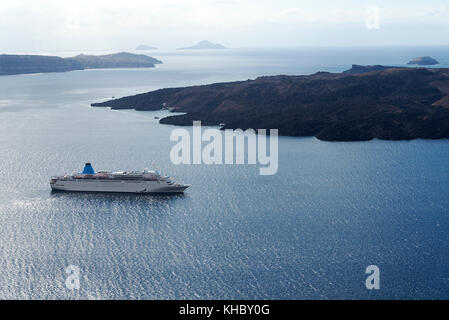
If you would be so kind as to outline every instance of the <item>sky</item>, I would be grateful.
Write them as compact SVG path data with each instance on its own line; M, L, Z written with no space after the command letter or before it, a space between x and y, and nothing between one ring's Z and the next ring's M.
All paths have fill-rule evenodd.
M204 39L232 48L247 47L353 46L449 45L449 0L408 1L400 0L348 0L344 1L330 0L120 0L0 0L0 52L40 52L80 50L92 51L133 49L140 44L155 46L161 49L173 49L192 45Z

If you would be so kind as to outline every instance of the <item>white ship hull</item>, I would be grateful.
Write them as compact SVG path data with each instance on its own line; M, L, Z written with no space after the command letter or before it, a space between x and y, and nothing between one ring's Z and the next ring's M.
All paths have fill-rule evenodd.
M187 185L176 185L170 184L166 181L152 181L132 180L128 181L124 180L112 180L84 179L75 179L71 180L59 180L51 184L52 190L59 191L92 192L106 192L129 193L180 193L190 186Z

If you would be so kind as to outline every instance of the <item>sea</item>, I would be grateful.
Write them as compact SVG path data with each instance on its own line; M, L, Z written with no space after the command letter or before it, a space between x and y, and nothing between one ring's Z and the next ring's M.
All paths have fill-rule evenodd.
M266 75L302 75L319 71L340 72L356 64L404 65L416 56L432 56L441 63L437 67L449 67L449 47L373 47L241 48L221 50L139 51L164 61L154 69L103 69L0 77L0 299L449 299L449 140L435 140L346 142L325 142L312 137L279 137L279 167L276 175L260 176L258 165L175 165L170 161L171 131L180 127L159 124L156 118L168 115L168 111L120 111L90 107L90 103L166 88L251 79ZM166 173L179 182L192 185L184 194L170 196L96 193L53 193L49 185L50 176L82 171L85 162L91 162L95 169L122 170L154 169ZM367 289L367 266L377 266L379 289ZM69 56L81 52L48 53Z

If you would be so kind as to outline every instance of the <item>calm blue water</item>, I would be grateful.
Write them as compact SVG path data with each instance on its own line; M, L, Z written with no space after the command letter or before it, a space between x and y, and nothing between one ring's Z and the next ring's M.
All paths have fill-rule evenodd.
M415 56L430 55L449 67L449 47L430 48L332 49L296 49L232 50L217 53L181 52L150 53L166 63L155 69L125 70L99 70L0 77L0 298L184 299L231 298L236 299L449 298L449 140L436 141L328 143L312 138L279 138L279 172L273 176L258 176L258 166L245 165L225 166L190 165L174 166L169 159L171 126L159 125L153 117L165 112L112 111L88 106L92 102L167 87L253 78L258 75L311 73L319 70L341 71L353 64L403 64ZM183 196L157 196L98 194L51 193L48 183L50 175L79 171L87 160L97 169L142 169L153 165L181 182L193 184ZM381 269L381 290L372 292L365 288L365 268L373 263ZM79 266L81 271L80 291L70 291L65 286L65 268L69 265Z

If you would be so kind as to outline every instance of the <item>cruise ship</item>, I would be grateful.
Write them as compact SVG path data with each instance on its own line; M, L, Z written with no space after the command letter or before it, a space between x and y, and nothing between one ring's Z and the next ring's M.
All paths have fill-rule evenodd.
M75 174L51 177L50 184L52 190L59 191L84 192L106 192L129 193L143 194L150 193L181 193L190 186L188 185L178 184L171 180L168 176L159 174L155 171L149 171L145 170L140 172L132 171L128 172L124 171L120 172L102 171L95 172L95 171L90 163L86 163L83 172Z

